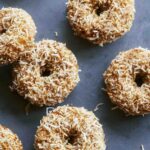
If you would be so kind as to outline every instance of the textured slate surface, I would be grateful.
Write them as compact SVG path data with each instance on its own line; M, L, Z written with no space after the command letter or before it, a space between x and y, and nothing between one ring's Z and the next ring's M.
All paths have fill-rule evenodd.
M56 39L62 42L66 42L68 47L73 50L79 62L80 68L82 71L80 74L81 81L76 88L63 104L72 104L76 106L83 106L92 111L98 103L104 103L97 112L94 112L104 126L106 137L107 150L140 150L141 143L145 146L145 150L150 150L150 116L148 115L144 117L141 116L137 117L126 117L120 110L111 111L112 106L106 94L101 89L104 85L102 75L110 63L112 59L116 56L119 51L126 50L135 47L141 46L150 49L149 35L150 35L150 0L136 0L136 17L131 31L122 38L115 42L107 45L101 48L99 46L93 45L86 41L74 36L66 18L66 13L65 0L0 0L0 7L17 7L22 8L29 12L33 17L37 26L38 32L36 40L38 41L44 38ZM46 108L40 108L32 107L28 116L26 116L24 110L27 103L24 99L16 94L10 92L8 86L11 82L11 66L4 66L0 68L0 123L9 127L19 135L23 143L25 150L32 150L33 148L34 134L41 118L46 112ZM54 34L54 33L56 30L59 35L57 39Z

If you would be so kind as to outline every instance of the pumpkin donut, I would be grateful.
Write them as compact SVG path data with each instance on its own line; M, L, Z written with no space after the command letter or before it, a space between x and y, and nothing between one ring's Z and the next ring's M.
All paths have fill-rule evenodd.
M104 137L104 133L101 125L95 115L91 112L90 112L83 108L72 107L68 106L61 106L63 107L58 107L51 112L41 120L40 125L37 130L36 132L35 139L35 149L38 150L105 150L106 148Z
M0 149L3 150L23 150L23 147L21 142L16 134L15 134L9 129L1 125L0 126Z
M112 62L104 74L104 77L106 85L107 92L112 102L125 112L130 115L141 115L146 114L150 112L150 51L142 48L136 48L123 52L121 52Z
M76 58L72 52L66 48L66 45L52 40L43 40L35 45L35 47L30 50L26 51L21 55L20 59L13 69L13 75L14 79L12 87L12 89L16 90L19 94L23 96L27 99L33 104L36 104L40 106L46 105L48 106L52 106L57 104L63 102L65 97L67 97L70 93L76 86L79 81L78 70L78 66Z
M6 64L11 63L17 60L21 51L24 51L34 40L34 39L36 32L36 28L34 22L29 14L25 11L21 9L15 8L4 8L0 10L0 64Z
M83 38L88 40L93 43L98 44L102 46L106 43L110 43L114 41L122 36L129 31L132 25L132 23L134 19L134 14L135 10L134 5L134 0L68 0L67 7L67 17L72 28L74 30L75 34L80 36Z

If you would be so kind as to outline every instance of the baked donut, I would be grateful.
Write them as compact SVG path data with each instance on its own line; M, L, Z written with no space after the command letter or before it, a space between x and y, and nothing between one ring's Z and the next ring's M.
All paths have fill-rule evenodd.
M141 115L146 114L150 112L150 51L142 48L136 48L123 52L121 52L112 62L104 74L105 81L107 90L107 92L112 102L125 112L130 115Z
M1 125L0 126L0 150L23 150L23 147L21 142L16 134L15 134L9 129Z
M104 137L104 133L101 125L95 115L91 112L90 112L83 108L72 107L68 106L61 106L63 107L58 107L51 112L41 120L40 125L37 130L36 132L35 139L35 149L38 150L105 150L106 148Z
M102 46L106 43L110 43L114 41L122 36L127 32L129 31L132 25L132 23L134 19L134 14L135 10L134 5L134 0L68 0L67 7L67 17L71 26L75 33L75 34L80 36L92 42L93 43L98 44Z
M27 48L34 40L34 39L36 32L36 28L34 22L31 17L28 13L21 9L15 8L4 8L0 10L0 64L6 64L11 63L17 60L19 56L19 53Z
M12 87L12 89L16 90L19 94L23 96L27 99L33 104L36 104L40 106L46 105L48 106L52 106L57 104L63 102L65 97L67 97L70 93L76 86L79 81L78 68L78 66L76 58L72 52L66 48L66 45L52 40L43 40L35 45L35 47L30 50L26 51L21 55L20 59L16 65L13 70L13 75L14 79Z

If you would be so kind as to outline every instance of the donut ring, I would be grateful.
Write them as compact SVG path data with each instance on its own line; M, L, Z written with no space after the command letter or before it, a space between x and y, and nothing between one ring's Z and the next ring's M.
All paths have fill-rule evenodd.
M9 129L1 125L0 126L0 149L3 150L23 150L23 147L21 142L16 134L15 134Z
M74 30L75 34L80 36L85 39L86 39L95 44L98 44L102 46L106 43L110 43L114 41L122 36L129 31L132 25L132 23L134 19L134 14L135 10L134 5L134 0L68 0L67 7L67 17L72 28Z
M127 52L122 52L113 60L111 64L108 68L104 75L107 91L108 94L112 102L125 112L130 115L141 115L146 114L150 112L150 51L142 48L136 48L126 51Z
M90 112L83 108L72 107L68 106L61 106L63 107L58 107L51 112L41 120L40 125L37 130L36 132L35 139L35 149L38 150L89 150L105 150L106 148L104 137L104 133L101 125L95 115L91 112Z
M19 94L23 96L27 99L33 104L36 104L40 106L46 105L48 106L52 106L57 104L63 102L65 97L67 97L70 93L76 86L79 81L78 70L78 66L77 61L74 55L71 51L67 49L65 44L59 43L55 41L49 40L44 40L36 44L35 48L31 50L25 52L20 58L20 60L14 68L13 74L14 78L12 89L15 89Z
M0 64L6 64L11 63L17 60L19 56L19 53L27 48L34 40L34 39L36 32L36 28L34 22L31 17L28 13L21 9L15 8L4 8L0 10Z

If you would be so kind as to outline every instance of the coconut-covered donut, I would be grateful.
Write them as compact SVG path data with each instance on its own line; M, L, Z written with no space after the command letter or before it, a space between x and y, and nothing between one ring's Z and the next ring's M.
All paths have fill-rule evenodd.
M135 10L134 5L134 0L68 0L67 7L67 17L75 33L76 34L86 39L87 39L93 43L103 46L103 44L112 42L124 35L125 33L129 31L132 25L132 23L134 19L134 14Z
M31 17L28 13L21 9L15 8L4 8L0 10L0 64L4 64L11 63L17 60L19 56L19 53L27 48L34 40L34 39L36 32L36 28L34 22Z
M68 106L61 106L63 107L58 107L52 111L46 116L42 118L40 125L37 130L36 132L35 139L35 149L38 150L105 150L106 148L104 137L104 133L101 125L95 115L91 112L90 112L83 108L72 107Z
M123 110L130 115L140 115L146 114L150 112L150 51L142 48L136 48L123 52L122 52L113 60L111 64L107 70L104 74L105 81L107 90L107 92L112 102L118 106L119 108Z
M1 125L0 126L0 150L23 150L23 147L21 142L16 134L15 134L9 129Z
M23 53L22 54L19 61L14 68L13 75L14 79L12 87L12 89L15 89L19 94L23 96L27 99L29 99L32 104L36 104L40 106L46 105L51 106L55 105L55 104L63 102L65 97L67 97L70 93L76 86L79 81L78 70L78 66L76 58L72 52L66 48L66 45L52 40L43 40L35 45L35 47Z

